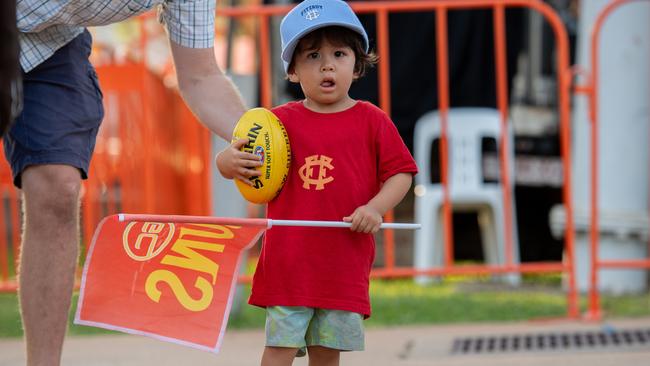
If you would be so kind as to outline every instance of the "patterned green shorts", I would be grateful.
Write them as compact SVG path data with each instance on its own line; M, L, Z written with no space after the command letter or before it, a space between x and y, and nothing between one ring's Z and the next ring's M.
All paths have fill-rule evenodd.
M304 356L306 352L306 347L316 345L346 351L359 351L364 349L363 315L357 313L345 311L303 307L275 306L266 308L266 346L298 348L297 357Z

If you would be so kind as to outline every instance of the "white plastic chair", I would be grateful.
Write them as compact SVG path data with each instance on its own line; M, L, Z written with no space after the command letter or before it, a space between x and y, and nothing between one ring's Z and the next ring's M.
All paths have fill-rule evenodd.
M498 147L501 128L499 112L495 109L483 108L451 108L448 113L447 123L448 151L448 179L450 186L450 201L454 211L477 211L485 261L490 264L505 265L505 216L502 185L500 181L487 183L483 181L481 144L484 137L495 138ZM415 214L417 222L422 224L422 228L415 233L415 268L422 269L442 266L444 253L442 208L443 204L443 186L439 183L432 183L431 174L431 150L434 140L441 136L441 122L437 110L425 114L416 122L414 138L415 159L419 169L416 180ZM512 195L512 229L513 263L519 263L519 248L517 235L514 194ZM509 161L511 183L514 179L514 160L512 131L509 127ZM516 273L499 276L514 286L520 282L520 275ZM418 276L415 281L422 284L431 282L432 277Z

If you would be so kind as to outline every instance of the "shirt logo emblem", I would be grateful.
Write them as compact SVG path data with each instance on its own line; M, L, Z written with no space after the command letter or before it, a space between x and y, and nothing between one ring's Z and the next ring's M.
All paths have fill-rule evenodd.
M299 170L299 175L303 182L303 189L311 190L312 185L314 185L315 190L323 190L325 185L335 179L331 176L328 176L328 170L332 170L335 168L331 164L332 158L322 155L313 155L305 158L305 163Z

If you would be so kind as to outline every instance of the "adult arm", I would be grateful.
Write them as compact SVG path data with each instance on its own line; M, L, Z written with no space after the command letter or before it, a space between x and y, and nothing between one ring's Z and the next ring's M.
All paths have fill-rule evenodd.
M232 82L220 69L216 62L213 48L189 48L178 45L174 41L170 41L173 59L178 79L178 84L181 95L191 110L203 124L225 140L229 141L234 127L238 119L245 111L244 103L238 91Z
M188 106L201 122L211 130L226 141L230 141L234 127L241 115L245 112L246 108L239 92L230 79L221 71L216 61L213 48L190 48L182 46L170 40L172 55L177 74L180 93ZM217 166L221 174L227 178L248 177L260 174L255 168L262 165L256 155L239 151L240 143L235 142L217 156Z

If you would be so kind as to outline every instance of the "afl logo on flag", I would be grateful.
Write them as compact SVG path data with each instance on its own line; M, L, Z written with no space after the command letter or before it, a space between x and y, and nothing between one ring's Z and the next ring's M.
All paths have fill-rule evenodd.
M123 247L128 256L137 261L147 261L155 257L163 251L173 238L175 231L174 225L170 223L142 222L131 222L126 227L122 235Z

